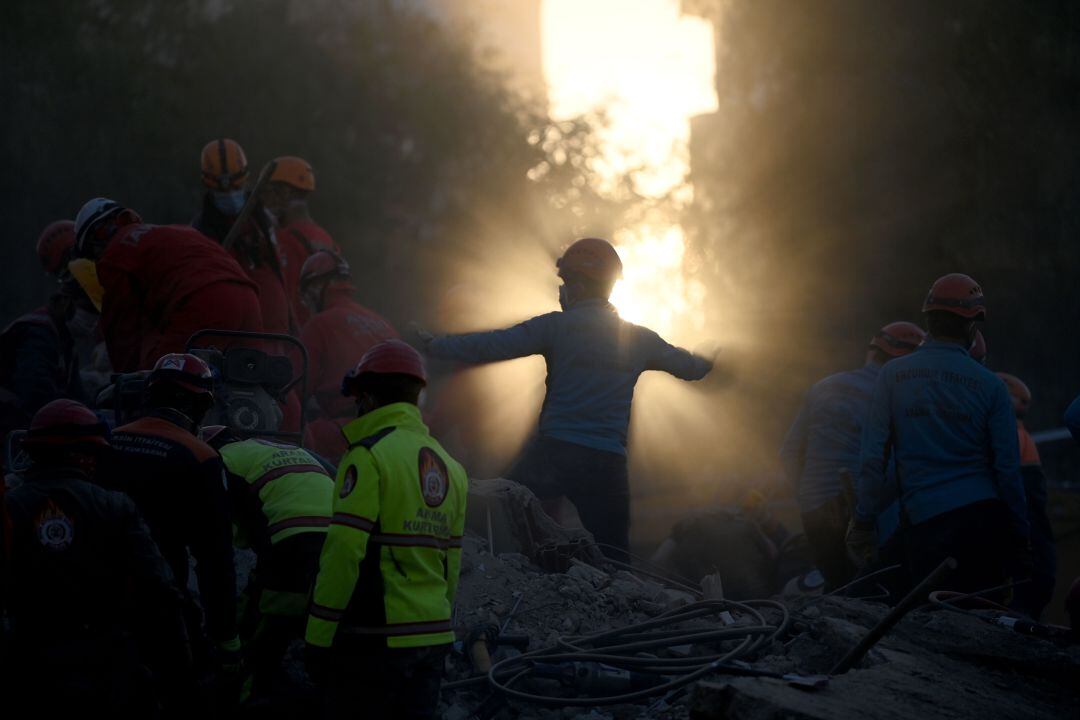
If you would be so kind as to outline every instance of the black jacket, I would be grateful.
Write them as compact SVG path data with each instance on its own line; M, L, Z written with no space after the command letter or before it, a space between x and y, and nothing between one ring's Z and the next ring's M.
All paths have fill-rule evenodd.
M236 585L231 518L223 465L219 454L171 418L169 411L161 411L116 429L110 438L114 451L107 478L132 498L145 518L158 545L182 588L187 588L189 572L188 549L195 560L201 603L205 611L207 635L220 643L236 637Z
M24 482L3 495L4 518L3 587L2 601L19 644L41 648L78 642L79 637L101 639L150 630L155 651L178 662L187 654L181 610L181 595L170 570L131 499L121 493L110 491L91 483L76 469L31 470Z

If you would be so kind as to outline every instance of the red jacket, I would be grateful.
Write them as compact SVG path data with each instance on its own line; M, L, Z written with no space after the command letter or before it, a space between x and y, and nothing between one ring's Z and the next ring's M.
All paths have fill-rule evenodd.
M97 263L97 273L104 290L101 325L114 371L130 372L156 360L143 357L165 335L183 337L205 327L214 327L213 318L192 318L190 313L181 313L191 298L213 286L230 285L243 299L254 298L257 305L257 288L231 256L217 243L188 226L133 224L121 228Z
M368 349L381 341L400 337L392 325L378 314L356 303L351 297L352 287L344 284L327 288L324 308L304 326L301 337L309 355L308 391L319 403L325 417L332 418L348 416L354 412L351 401L340 394L342 379Z
M328 233L309 218L299 218L278 229L276 235L281 260L286 295L290 299L294 316L301 327L310 319L310 313L300 301L299 292L299 279L303 263L318 250L329 250L341 256L341 250Z
M286 291L283 272L284 264L269 216L259 203L235 239L231 254L259 290L259 299L263 328L267 332L290 334L299 329L299 325L291 315L292 301ZM236 218L224 214L214 206L210 193L203 195L202 207L192 222L192 226L201 233L221 244L232 227Z

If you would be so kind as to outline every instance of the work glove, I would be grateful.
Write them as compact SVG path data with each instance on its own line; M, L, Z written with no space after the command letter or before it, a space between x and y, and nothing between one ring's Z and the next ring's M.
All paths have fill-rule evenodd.
M852 518L849 523L846 535L846 543L848 555L853 564L861 571L876 562L878 558L878 550L877 535L875 525L872 521L864 521Z
M304 664L307 675L316 686L322 687L327 684L332 667L332 652L330 648L306 643L304 650Z

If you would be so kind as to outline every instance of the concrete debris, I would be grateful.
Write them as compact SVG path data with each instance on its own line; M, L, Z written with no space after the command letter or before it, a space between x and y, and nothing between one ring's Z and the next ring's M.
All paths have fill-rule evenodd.
M1059 718L1080 716L1080 647L1065 647L996 627L976 617L936 610L917 610L908 616L870 652L857 669L831 679L829 689L810 693L793 688L781 680L766 678L716 678L698 684L692 695L690 717L696 720L727 718L734 720L822 720L843 717L879 718L886 720L916 717L947 717L956 719ZM805 674L825 672L888 611L884 606L831 597L809 600L794 609L793 639L779 653L759 659L755 666L783 673L794 672Z
M653 563L666 569L671 576L686 578L696 582L708 575L717 574L723 578L722 592L728 599L744 599L768 597L779 588L776 577L779 552L776 545L753 519L735 510L717 510L687 518L674 526L670 537L662 543L652 558Z
M1080 716L1080 647L1069 648L992 625L978 618L939 610L914 610L864 658L857 669L831 680L827 688L810 692L790 686L785 680L716 674L671 698L654 697L643 703L590 709L541 707L491 696L486 683L444 691L441 712L455 720L476 717L531 720L660 718L667 720L730 718L737 720L821 720L844 717L886 718L935 717L980 720L988 718L1056 718ZM599 632L647 620L694 600L693 596L624 571L573 562L565 573L546 573L522 553L489 554L486 539L469 534L465 539L463 565L455 622L460 631L483 625L503 628L506 635L528 635L530 650L551 645L562 636ZM751 662L754 668L777 674L825 674L889 609L884 605L849 599L817 596L787 601L793 617L788 639L767 644ZM447 683L473 677L474 671L460 646L448 663ZM491 652L494 663L520 652L520 648L498 645ZM673 656L690 648L671 648Z
M467 508L466 527L468 531L487 541L489 553L519 553L548 569L565 570L573 557L584 560L599 560L601 554L592 543L592 536L583 528L564 528L549 517L532 491L520 484L506 479L471 480Z

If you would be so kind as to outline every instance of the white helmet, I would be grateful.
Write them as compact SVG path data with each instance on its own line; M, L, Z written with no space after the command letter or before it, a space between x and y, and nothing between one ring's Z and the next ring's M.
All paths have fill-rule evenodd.
M76 244L77 254L83 257L87 256L87 238L91 230L100 222L124 210L123 206L108 198L99 197L85 203L76 216L75 225Z

